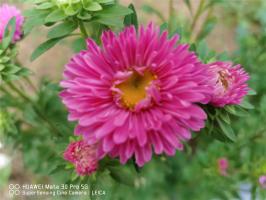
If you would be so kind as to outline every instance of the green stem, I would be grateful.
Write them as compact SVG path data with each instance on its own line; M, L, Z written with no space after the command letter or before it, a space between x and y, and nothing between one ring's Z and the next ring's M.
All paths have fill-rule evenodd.
M85 27L83 22L80 20L79 23L79 27L82 34L84 38L87 38L88 36L88 34Z
M24 78L25 80L33 90L35 92L37 92L37 90L35 86L32 82L29 77L25 76Z
M47 119L45 115L43 115L43 114L36 105L35 102L22 92L12 83L10 81L8 84L11 89L15 92L27 102L31 103L33 107L34 110L41 120L43 120L57 136L62 134L61 133L58 129L57 129L55 125Z
M213 13L213 7L210 7L208 11L208 13L201 27L199 32L198 33L195 37L195 41L197 41L203 30L203 27L205 27L207 23L207 22L211 17Z
M10 88L25 100L25 101L32 102L32 100L17 88L12 82L9 82L7 83Z
M170 33L173 27L173 20L175 12L174 7L174 0L169 0L169 29Z
M200 16L203 10L205 2L205 0L201 0L196 12L196 13L193 17L191 25L191 32L193 31Z
M256 186L257 185L253 184L251 190L251 200L256 200Z

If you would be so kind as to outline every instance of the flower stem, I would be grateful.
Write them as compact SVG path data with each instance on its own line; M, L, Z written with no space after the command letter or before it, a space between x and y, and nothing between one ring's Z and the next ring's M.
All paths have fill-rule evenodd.
M9 82L10 83L7 83L9 87L21 97L27 102L31 103L33 108L35 112L39 117L40 119L44 121L57 136L62 135L61 133L53 123L49 121L46 117L39 109L36 105L34 101L29 97L19 90L13 83Z
M173 18L175 17L174 12L175 12L174 7L174 0L169 0L169 23L168 21L169 25L169 30L171 33L174 23L173 25L174 19Z
M29 77L25 76L24 78L25 80L33 90L35 93L37 90L35 86L32 82Z
M87 38L88 36L88 34L85 27L83 22L80 20L79 23L79 27L82 34L84 38Z
M203 10L205 2L205 0L201 0L196 12L194 16L193 17L191 25L191 32L193 31L200 16Z

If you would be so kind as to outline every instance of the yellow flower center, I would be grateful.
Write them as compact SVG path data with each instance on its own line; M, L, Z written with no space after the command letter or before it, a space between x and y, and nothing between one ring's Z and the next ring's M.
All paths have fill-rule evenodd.
M155 77L151 72L147 71L145 71L142 75L134 71L130 77L125 81L124 82L117 85L116 87L121 90L122 94L121 98L122 100L122 104L127 108L132 109L141 101L147 97L146 87L150 85L152 81L156 79L156 75Z

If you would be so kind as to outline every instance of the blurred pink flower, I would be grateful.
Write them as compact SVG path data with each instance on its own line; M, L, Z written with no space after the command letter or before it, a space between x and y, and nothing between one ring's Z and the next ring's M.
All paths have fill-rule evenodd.
M79 175L83 176L84 175L90 175L97 170L98 166L97 148L97 144L92 145L88 145L85 141L82 140L80 141L70 143L64 153L64 159L71 162L75 165L76 171Z
M266 175L263 175L259 177L259 183L263 189L266 189Z
M60 83L64 89L60 95L63 102L67 107L70 113L68 119L72 121L78 120L78 124L75 130L76 135L82 134L87 141L92 144L98 141L101 158L107 154L113 157L120 157L120 163L125 163L134 156L139 167L152 158L152 149L158 154L175 155L175 151L183 149L182 141L191 139L191 130L198 131L205 126L206 114L198 103L207 103L210 99L212 91L208 83L210 76L206 66L201 63L193 52L189 52L189 44L177 44L178 34L168 40L167 30L160 34L160 29L151 23L147 28L141 27L137 33L134 26L128 27L118 35L109 30L102 34L102 49L91 39L87 39L88 50L83 51L73 57L66 67L64 74L65 80Z
M0 43L4 35L5 29L9 21L14 17L16 17L16 27L13 39L13 42L17 41L21 38L22 32L22 26L24 21L24 17L21 14L21 13L16 7L8 5L9 4L4 4L0 6Z
M227 159L228 158L219 158L217 162L218 162L218 170L220 174L220 175L225 176L229 175L228 174L227 171L229 167L229 163Z
M229 104L240 104L243 98L247 93L249 89L247 83L246 83L249 78L249 76L240 65L233 66L232 63L228 62L216 62L208 64L208 65L210 69L213 74L213 78L212 81L215 89L214 90L213 99L212 97L211 103L215 106L222 107Z

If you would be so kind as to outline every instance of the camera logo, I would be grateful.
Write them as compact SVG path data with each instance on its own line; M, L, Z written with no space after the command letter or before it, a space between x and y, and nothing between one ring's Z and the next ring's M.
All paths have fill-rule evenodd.
M20 185L18 184L9 184L9 195L11 196L15 196L20 195Z

